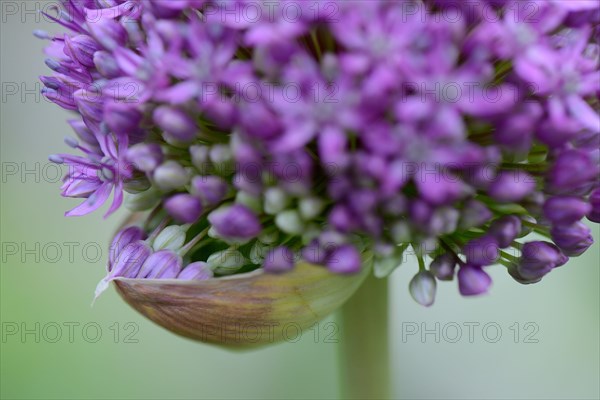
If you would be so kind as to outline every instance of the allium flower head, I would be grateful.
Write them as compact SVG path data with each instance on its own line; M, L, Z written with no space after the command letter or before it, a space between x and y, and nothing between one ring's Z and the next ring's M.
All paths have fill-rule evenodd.
M70 123L78 138L65 140L79 155L58 154L49 159L69 166L61 194L85 201L66 215L80 216L97 210L114 194L107 216L124 203L148 215L142 231L120 232L115 248L126 256L128 266L115 254L111 260L112 270L103 285L120 274L143 279L175 278L204 280L261 269L283 275L299 260L317 264L338 274L354 274L369 266L362 255L372 253L377 276L387 276L411 251L421 268L409 285L413 297L424 306L433 303L437 280L452 280L456 271L461 295L487 293L492 281L486 270L503 265L519 283L536 282L569 257L582 254L594 243L583 219L599 222L600 158L600 79L599 14L594 1L535 1L535 15L529 15L518 0L458 2L436 0L269 2L194 0L62 0L63 10L51 18L65 28L63 35L35 34L49 41L46 64L55 73L42 79L45 97L78 116ZM546 242L527 238L529 232L545 237ZM447 8L458 11L459 18L448 18ZM248 7L259 13L255 19L248 16ZM138 252L144 260L130 260Z

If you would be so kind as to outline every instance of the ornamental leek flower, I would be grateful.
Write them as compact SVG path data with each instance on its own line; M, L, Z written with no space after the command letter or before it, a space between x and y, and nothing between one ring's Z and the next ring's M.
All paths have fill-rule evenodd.
M107 216L124 204L145 212L134 231L127 225L117 236L113 255L102 287L115 278L127 301L149 315L148 295L167 300L169 291L187 296L204 309L215 300L208 294L189 293L191 280L203 291L240 280L248 283L249 292L232 292L228 311L238 312L233 302L268 298L287 307L288 289L305 288L310 295L334 296L323 307L330 311L348 297L374 263L376 276L385 277L412 254L422 267L409 286L413 298L427 307L434 302L437 282L456 280L462 296L485 294L491 288L490 268L505 268L516 281L530 284L588 249L594 242L583 218L599 223L600 68L599 21L594 2L537 1L535 19L509 12L520 8L517 0L470 2L487 12L468 12L459 4L436 0L376 1L328 1L336 6L336 15L298 3L300 14L293 22L283 12L270 13L260 1L257 20L227 18L230 9L243 10L247 1L62 0L63 10L55 20L67 31L55 36L39 31L35 35L48 41L46 64L54 73L42 78L46 98L78 115L70 124L78 138L65 141L80 155L58 154L49 158L70 167L62 188L62 196L85 199L66 215L78 216L94 212L114 194ZM323 285L295 280L317 278L349 288L336 297ZM122 265L132 254L130 242L143 251L144 259ZM262 286L261 279L281 286L278 300ZM448 6L460 12L458 21L443 17ZM528 237L529 232L545 237L544 242ZM173 329L198 338L183 326ZM154 316L168 327L167 316ZM407 13L407 3L420 12Z

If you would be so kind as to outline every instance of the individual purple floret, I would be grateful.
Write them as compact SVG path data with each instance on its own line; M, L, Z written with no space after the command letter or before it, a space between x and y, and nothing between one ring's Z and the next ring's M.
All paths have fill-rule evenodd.
M522 249L522 255L518 263L509 268L509 272L519 283L532 283L537 282L554 268L564 265L569 260L556 246L547 242L538 241L534 242L529 242L524 245Z
M492 282L491 277L480 267L475 265L467 264L460 267L458 273L459 292L464 296L480 295L481 294L487 293Z
M214 274L212 270L208 264L204 262L195 262L188 265L181 271L177 277L177 279L184 280L207 280L213 278Z
M244 242L256 237L260 233L261 229L260 222L255 214L244 205L236 204L235 205L225 206L216 210L209 214L208 219L212 226L220 237L226 240L237 242L237 241Z

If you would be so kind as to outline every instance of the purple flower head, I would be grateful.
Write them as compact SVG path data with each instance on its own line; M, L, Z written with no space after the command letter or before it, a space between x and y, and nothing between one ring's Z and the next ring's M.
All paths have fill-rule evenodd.
M274 273L281 273L286 272L293 269L295 263L294 258L294 254L288 247L284 246L279 246L268 252L263 263L263 267L267 272Z
M592 244L591 231L579 222L584 216L600 223L600 121L596 99L600 96L599 12L584 1L537 0L535 18L513 18L531 11L523 1L483 0L474 8L457 1L428 0L413 14L402 1L333 2L338 10L333 17L326 2L281 2L302 12L294 20L263 3L249 0L214 1L62 0L62 9L47 17L66 31L55 35L39 31L34 34L48 43L45 53L49 75L41 77L44 97L76 115L69 123L77 136L64 141L79 155L57 154L50 159L69 168L62 185L62 196L82 199L83 203L66 215L83 215L98 209L115 193L107 215L124 205L135 211L148 211L144 225L156 255L147 264L159 272L142 278L173 277L196 279L239 273L256 268L280 272L293 268L290 253L341 274L359 272L363 251L376 251L377 274L384 275L399 264L399 256L413 246L421 257L435 257L428 272L419 272L408 287L417 301L427 305L433 301L436 280L450 280L457 270L461 294L485 293L491 281L481 267L496 264L510 265L509 273L521 282L534 282L570 257L583 253ZM144 235L131 229L114 239L118 252L109 258L110 268L131 275L116 258ZM522 238L531 232L551 237L554 243L540 244L539 255ZM254 21L231 12L248 10L260 11ZM446 11L460 14L455 22L439 16ZM519 262L511 255L525 249ZM179 256L190 264L183 271ZM110 278L104 279L98 290L107 287Z
M219 236L226 240L233 242L245 242L259 235L261 231L261 225L259 220L253 212L245 206L240 204L235 204L222 207L210 213L208 219Z
M552 239L561 250L569 257L575 257L584 253L594 242L590 229L583 222L577 222L573 224L562 226L563 225L554 226L551 231Z
M480 267L475 265L467 264L460 267L457 277L458 277L459 290L462 296L468 296L479 295L482 294L487 293L492 283L491 277Z

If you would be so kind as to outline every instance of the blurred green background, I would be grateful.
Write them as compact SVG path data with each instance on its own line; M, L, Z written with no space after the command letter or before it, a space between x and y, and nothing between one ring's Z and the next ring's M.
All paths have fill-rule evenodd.
M278 344L259 351L236 353L182 339L145 320L121 301L112 287L91 309L90 304L96 283L103 277L107 244L123 213L104 221L99 213L80 219L65 219L63 212L78 203L59 197L58 169L46 161L49 153L66 151L61 138L71 134L66 113L40 97L37 76L48 73L41 50L44 43L31 36L34 29L58 30L32 10L45 7L49 1L1 1L1 163L2 167L0 208L2 249L0 275L2 337L0 343L0 397L4 399L67 399L262 398L266 399L339 398L338 345L326 342L327 328L322 322L317 337L311 330L295 343ZM513 282L501 266L493 268L494 286L490 296L471 299L460 298L455 283L439 284L437 305L428 310L411 301L406 284L417 268L413 263L402 266L390 279L393 374L395 398L404 399L594 399L600 398L599 265L600 247L598 243L583 256L551 274L539 284L525 287ZM457 338L457 326L463 335ZM595 225L594 236L600 238Z

